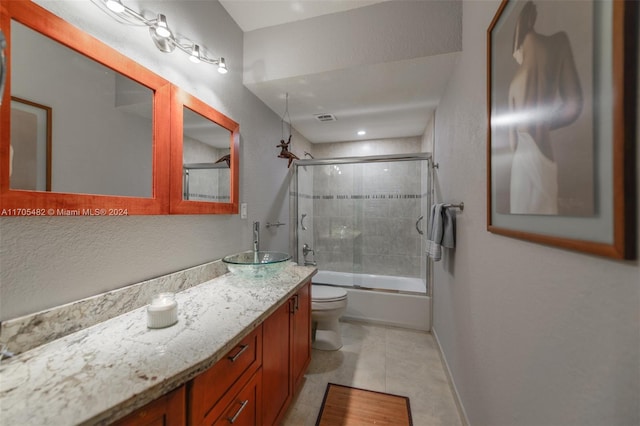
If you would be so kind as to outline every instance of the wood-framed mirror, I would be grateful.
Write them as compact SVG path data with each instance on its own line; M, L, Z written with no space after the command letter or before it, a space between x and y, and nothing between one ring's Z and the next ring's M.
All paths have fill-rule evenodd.
M169 213L169 166L171 86L169 82L29 0L0 0L0 27L6 38L6 84L0 108L0 213L5 216L75 216L165 214ZM47 130L51 139L48 160L42 159L40 141ZM23 181L16 176L34 174ZM50 176L44 185L41 176ZM48 115L38 114L39 110L48 111Z
M170 210L172 214L237 214L239 206L239 124L192 95L173 85L172 89L171 134L171 178Z

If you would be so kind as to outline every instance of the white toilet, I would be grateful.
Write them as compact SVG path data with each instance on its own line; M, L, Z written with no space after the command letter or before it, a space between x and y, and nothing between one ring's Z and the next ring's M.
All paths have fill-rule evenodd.
M312 298L312 310L313 338L312 347L316 349L325 350L339 350L342 346L342 340L339 325L339 319L346 309L347 305L347 293L345 289L337 287L312 284L311 288Z

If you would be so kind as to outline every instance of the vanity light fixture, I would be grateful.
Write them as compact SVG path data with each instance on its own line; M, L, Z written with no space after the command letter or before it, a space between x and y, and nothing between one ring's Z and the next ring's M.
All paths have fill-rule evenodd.
M174 51L176 47L188 55L191 62L196 63L204 62L209 64L216 65L220 74L226 74L228 71L224 57L216 58L209 57L205 48L183 36L173 33L168 24L166 16L160 13L154 18L148 19L142 14L124 5L121 0L99 0L93 2L101 6L104 6L103 10L119 22L131 25L144 25L149 28L149 32L153 42L160 51L167 53Z
M361 130L356 133L360 136L364 136L366 133L366 131L362 130Z

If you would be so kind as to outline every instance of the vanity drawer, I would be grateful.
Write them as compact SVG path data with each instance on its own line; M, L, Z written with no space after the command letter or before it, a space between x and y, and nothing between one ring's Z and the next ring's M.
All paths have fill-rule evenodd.
M242 378L248 378L261 366L262 358L262 324L250 334L213 366L192 380L189 389L189 424L201 424L217 403L222 402L231 387Z
M258 426L262 424L260 411L262 406L261 396L262 390L262 386L261 382L262 376L262 371L258 370L242 388L239 392L235 392L235 385L231 392L235 396L214 423L210 423L216 426L224 426L232 424L238 426ZM205 419L205 425L210 425L209 418ZM211 418L219 414L213 410Z

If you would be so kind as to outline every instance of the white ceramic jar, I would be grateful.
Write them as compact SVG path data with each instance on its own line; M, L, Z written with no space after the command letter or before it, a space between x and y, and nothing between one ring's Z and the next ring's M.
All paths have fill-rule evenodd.
M178 321L177 304L174 293L160 293L152 298L151 302L147 307L147 324L148 328L162 328L170 326L174 324Z

